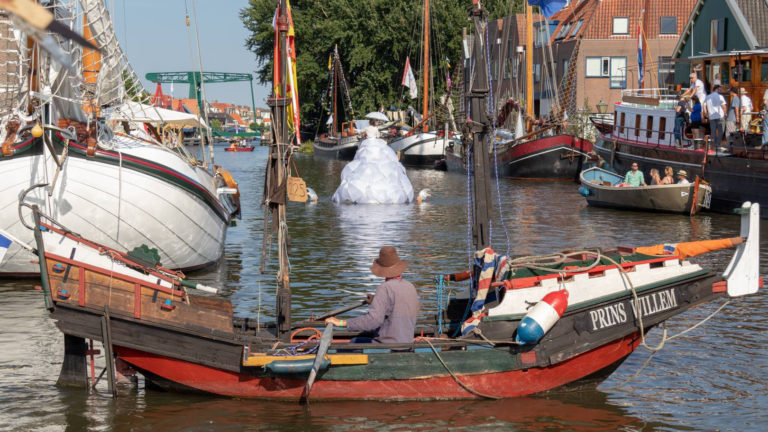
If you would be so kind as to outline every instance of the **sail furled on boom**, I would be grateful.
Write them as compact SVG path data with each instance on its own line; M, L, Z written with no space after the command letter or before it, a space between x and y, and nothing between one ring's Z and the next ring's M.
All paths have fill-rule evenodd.
M287 57L287 63L285 66L287 72L286 95L290 97L291 102L287 110L287 114L288 126L292 133L296 135L297 144L301 144L300 139L300 117L298 95L296 68L295 31L293 23L290 2L286 0L285 5L285 13L288 23L288 29L286 45ZM273 75L274 93L276 97L281 97L282 71L281 58L279 54L281 52L280 45L279 31L277 27L277 17L281 16L280 6L278 4L273 21L273 27L275 28L274 59Z
M79 0L83 11L84 20L89 26L93 41L101 50L100 58L89 57L94 59L92 64L83 64L84 73L97 71L98 77L94 87L90 88L86 85L86 89L92 92L97 105L102 106L116 105L132 99L138 102L148 103L148 100L141 100L144 96L148 96L139 79L121 48L117 39L108 10L103 0ZM86 55L84 59L90 58Z

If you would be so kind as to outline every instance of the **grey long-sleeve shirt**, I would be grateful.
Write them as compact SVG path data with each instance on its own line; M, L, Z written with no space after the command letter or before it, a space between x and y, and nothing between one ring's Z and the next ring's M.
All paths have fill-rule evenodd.
M347 320L347 328L352 331L376 331L375 342L384 343L408 343L413 340L419 307L419 298L415 288L411 283L403 279L390 279L377 287L374 298L366 315L361 316Z

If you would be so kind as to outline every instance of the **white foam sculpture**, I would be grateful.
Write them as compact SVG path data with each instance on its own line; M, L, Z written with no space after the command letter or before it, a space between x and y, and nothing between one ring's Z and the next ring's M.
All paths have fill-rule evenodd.
M382 139L374 138L365 140L360 143L354 159L343 170L341 176L342 181L332 197L332 201L338 203L379 204L401 204L413 201L414 193L404 167L398 160L396 153Z

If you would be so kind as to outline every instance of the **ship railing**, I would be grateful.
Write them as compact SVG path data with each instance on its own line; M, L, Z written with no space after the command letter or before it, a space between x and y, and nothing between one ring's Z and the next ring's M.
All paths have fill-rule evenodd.
M677 103L678 97L676 93L667 88L644 88L640 89L630 89L622 90L622 102L642 106L648 106L666 108L671 108Z
M613 124L612 139L619 139L636 142L641 144L659 147L676 147L676 138L674 130L651 129L632 126ZM681 144L683 148L694 149L703 148L703 139L691 139L686 137L684 128L680 133Z

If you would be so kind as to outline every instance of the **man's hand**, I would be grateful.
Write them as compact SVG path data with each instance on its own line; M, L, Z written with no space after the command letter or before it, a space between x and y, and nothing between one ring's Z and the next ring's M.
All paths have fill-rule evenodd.
M330 318L326 318L324 322L327 324L330 323L338 327L342 327L342 320L340 320L334 317L328 317Z

